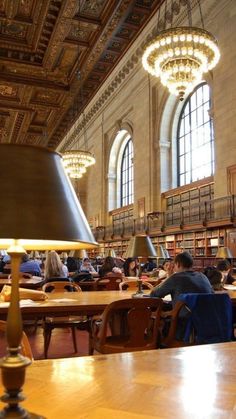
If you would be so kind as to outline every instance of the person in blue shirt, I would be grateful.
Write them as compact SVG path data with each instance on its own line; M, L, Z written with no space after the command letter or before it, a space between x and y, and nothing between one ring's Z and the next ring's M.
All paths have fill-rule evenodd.
M22 256L22 262L20 266L20 272L23 272L30 273L33 275L37 276L41 276L41 270L38 262L34 261L29 259L29 255L27 253Z
M177 299L180 294L187 293L212 293L214 292L210 283L207 277L203 273L199 272L193 270L193 260L191 255L187 252L182 252L177 255L174 260L174 274L173 274L163 282L152 290L150 296L153 297L158 297L162 298L170 294L172 299L173 304L175 304Z

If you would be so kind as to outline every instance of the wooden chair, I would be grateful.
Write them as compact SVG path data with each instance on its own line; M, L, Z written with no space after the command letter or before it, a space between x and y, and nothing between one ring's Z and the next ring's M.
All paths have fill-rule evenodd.
M78 292L82 291L79 285L72 283L74 282L66 281L55 281L57 282L52 281L51 282L47 282L47 283L43 285L42 290L45 292L69 292L67 291L75 292L73 291Z
M120 282L119 287L120 290L124 290L125 289L137 291L137 280L127 280L129 281L124 281ZM153 285L146 281L143 281L142 284L142 288L145 289L153 289Z
M24 331L23 331L22 335L21 346L21 352L23 356L27 357L31 360L33 360L33 356L28 338ZM1 320L0 321L0 331L5 333L6 331L6 322Z
M49 347L51 338L52 330L56 328L71 328L72 334L73 344L75 352L77 352L76 331L77 327L83 330L88 330L88 319L83 316L70 316L66 317L47 317L43 320L44 338L44 355L47 359L48 351ZM66 281L59 281L55 282L48 282L42 287L43 291L48 292L66 292L70 291L75 292L81 292L81 288L76 284Z
M112 353L133 351L154 349L158 347L160 315L163 302L162 299L156 298L138 298L136 299L127 299L114 302L108 305L102 315L100 322L96 321L92 322L92 329L89 354L93 354L94 349L101 353ZM120 319L120 328L111 334L110 331L110 326L116 316Z
M197 344L225 342L231 340L233 331L232 330L232 303L227 293L203 294L190 294L181 294L174 308L169 312L162 312L161 317L170 321L170 328L167 336L162 338L162 346L167 347L178 347L189 346ZM181 314L182 309L189 313L188 317L185 322L185 329L183 338L176 338L179 322L179 321L183 321L183 314Z
M97 280L96 285L98 290L119 290L119 285L122 281L122 277L121 275L115 276L111 276L107 275L107 276L100 278Z

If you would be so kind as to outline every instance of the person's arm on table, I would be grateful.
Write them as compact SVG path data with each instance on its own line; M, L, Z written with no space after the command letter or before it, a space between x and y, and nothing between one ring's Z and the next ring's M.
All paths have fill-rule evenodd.
M167 295L172 293L172 277L171 277L167 279L159 285L157 286L153 289L152 290L150 294L151 297L156 297L163 298Z

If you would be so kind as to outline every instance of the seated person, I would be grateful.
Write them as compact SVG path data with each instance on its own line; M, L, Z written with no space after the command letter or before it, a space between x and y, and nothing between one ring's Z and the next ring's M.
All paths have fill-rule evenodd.
M173 259L169 258L166 258L163 263L158 270L158 279L160 279L162 281L166 279L171 275L174 273L174 268Z
M20 272L26 272L36 276L41 276L41 270L39 264L39 263L29 259L29 256L26 252L22 257L22 262L20 266Z
M127 277L134 277L138 276L139 270L138 263L136 258L132 258L130 257L125 260L123 267L124 275Z
M177 255L174 260L174 269L175 273L153 289L150 294L151 297L156 297L163 298L167 295L171 294L172 304L175 305L180 294L187 293L214 293L211 285L207 277L202 273L193 271L193 260L191 255L187 252L182 252ZM188 320L189 312L186 308L182 308L177 328L176 338L182 340L184 336L186 325ZM168 335L169 323L167 318L162 331L163 335Z
M96 273L96 272L89 259L90 258L84 258L82 263L80 267L80 272L95 273Z
M223 277L221 272L214 267L210 266L204 269L204 273L207 277L208 278L210 283L212 286L213 290L218 291L224 290L223 289Z
M150 272L154 270L156 267L157 269L157 266L154 260L152 259L154 258L148 258L148 261L144 264L143 268L143 272Z
M66 280L68 277L68 270L66 266L62 263L58 254L54 251L50 251L47 255L45 263L45 269L44 274L46 282L50 280L55 281L55 279L60 280Z
M216 267L222 274L223 278L223 283L228 284L232 284L235 280L231 274L231 266L230 262L226 259L222 259L224 260L219 260Z
M191 255L187 252L182 252L177 255L174 260L174 269L175 273L173 274L163 282L152 290L150 294L151 297L158 297L162 298L169 294L171 295L172 301L174 305L177 299L180 294L185 293L213 293L213 290L209 281L207 277L202 273L193 271L193 260Z
M122 272L121 269L116 266L115 262L113 257L109 256L107 257L106 257L102 266L100 267L99 272L99 276L102 277L106 276L109 273L120 274L121 276Z
M67 267L69 272L75 272L80 270L80 264L79 260L73 257L68 256L67 261Z

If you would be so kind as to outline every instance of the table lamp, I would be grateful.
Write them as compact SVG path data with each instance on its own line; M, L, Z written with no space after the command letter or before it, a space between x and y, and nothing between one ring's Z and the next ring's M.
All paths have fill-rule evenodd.
M124 256L125 260L127 258L138 258L138 259L146 257L151 257L156 258L157 254L154 246L149 236L145 235L137 235L131 238ZM139 296L143 294L141 277L142 271L141 267L139 262L139 266L138 285L138 289L134 296Z
M96 243L69 179L65 173L61 161L61 156L57 153L44 148L15 144L0 144L1 163L0 168L1 193L0 208L0 249L6 249L11 258L12 276L11 299L7 317L7 327L6 334L8 347L6 356L0 360L0 365L2 372L2 381L5 388L5 394L0 399L8 405L0 412L0 418L38 418L42 416L25 411L19 404L23 398L21 392L25 378L25 368L30 364L30 360L20 354L20 345L22 334L22 322L19 301L18 273L22 255L28 250L65 250L91 248L96 247Z
M233 256L229 248L227 247L219 247L216 254L216 258L225 259L232 259L233 257Z
M110 257L116 258L116 254L114 250L114 249L111 248L109 249L105 252L106 256L107 258L107 256Z
M167 255L166 257L166 253L162 245L157 245L157 262L159 265L159 261L162 260L166 259Z
M82 259L82 260L89 257L88 256L88 255L86 250L84 249L78 249L80 250L75 250L73 253L73 257L77 259Z

